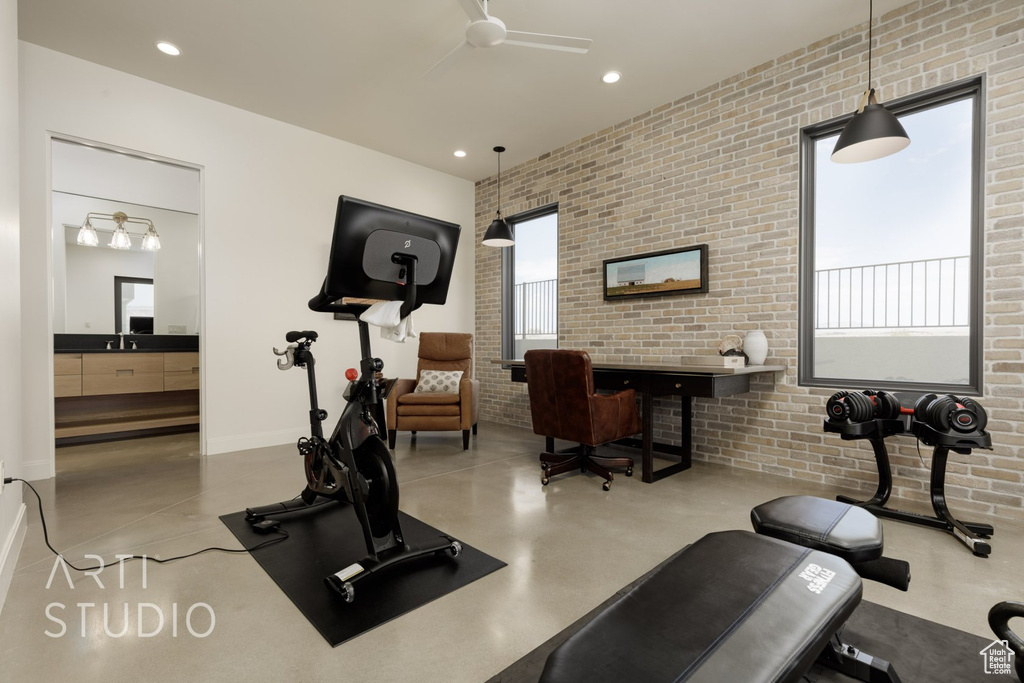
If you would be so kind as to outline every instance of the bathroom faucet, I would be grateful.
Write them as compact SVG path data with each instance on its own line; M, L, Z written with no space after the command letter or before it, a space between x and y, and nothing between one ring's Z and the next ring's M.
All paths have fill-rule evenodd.
M124 333L119 331L118 335L120 339L119 344L119 349L123 350L125 349L124 340Z

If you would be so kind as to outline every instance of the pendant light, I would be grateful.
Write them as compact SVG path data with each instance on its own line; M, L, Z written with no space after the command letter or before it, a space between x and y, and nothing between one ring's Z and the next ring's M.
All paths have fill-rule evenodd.
M857 111L841 132L831 157L832 162L843 163L854 163L878 159L895 153L907 147L910 143L909 137L898 119L878 102L871 84L872 52L873 35L872 31L873 15L873 0L869 0L868 90L863 94Z
M482 242L484 246L499 247L509 247L514 245L514 236L512 228L501 215L501 198L500 154L506 150L503 146L497 146L492 149L498 154L498 173L497 180L498 202L498 207L495 218L487 229Z

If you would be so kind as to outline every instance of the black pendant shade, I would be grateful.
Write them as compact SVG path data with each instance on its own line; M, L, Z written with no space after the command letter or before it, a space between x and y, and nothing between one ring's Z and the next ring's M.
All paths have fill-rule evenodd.
M858 110L842 130L831 156L832 161L838 163L854 163L875 160L898 152L910 144L909 136L897 118L877 101L871 81L873 34L873 0L869 0L868 90L863 94Z
M492 149L498 154L498 170L497 181L498 207L495 218L486 230L482 243L483 245L497 248L514 246L514 237L513 228L504 219L501 214L500 204L501 190L500 155L506 149L501 146L497 146Z
M854 163L878 159L900 151L910 145L910 139L904 128L897 118L876 101L873 90L868 93L869 103L854 115L841 132L830 159L838 163Z
M500 210L486 231L482 242L485 246L500 247L508 247L514 245L514 235L512 229L501 215Z

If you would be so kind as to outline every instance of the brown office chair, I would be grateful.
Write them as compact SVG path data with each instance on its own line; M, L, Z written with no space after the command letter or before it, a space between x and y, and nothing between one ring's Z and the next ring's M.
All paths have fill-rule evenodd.
M609 491L613 476L608 467L626 468L626 476L632 476L633 460L627 457L595 456L596 446L640 433L642 427L634 390L630 389L609 395L595 394L591 358L584 350L528 350L524 356L533 426L535 434L576 442L580 446L558 451L541 453L540 458L543 467L542 484L547 485L551 476L580 467L581 472L589 470L604 478L603 490Z
M424 332L419 335L417 379L399 379L386 401L386 417L389 447L394 450L397 430L410 431L414 434L418 431L463 431L463 449L468 449L470 430L476 435L479 398L479 381L473 378L473 336L467 333L435 333ZM462 371L461 381L444 386L445 380L433 381L429 371ZM421 381L429 391L415 391Z

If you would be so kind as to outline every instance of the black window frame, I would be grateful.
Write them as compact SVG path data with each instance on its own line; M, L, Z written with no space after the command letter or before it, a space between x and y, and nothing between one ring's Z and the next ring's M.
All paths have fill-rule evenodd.
M798 335L798 386L861 389L868 385L875 389L885 389L890 391L925 392L981 395L983 390L984 226L984 146L986 85L984 76L976 76L885 103L886 109L899 117L938 107L965 99L973 99L974 128L972 132L971 203L971 256L969 282L972 290L969 297L971 308L969 315L969 379L967 385L941 383L886 381L871 379L860 380L819 377L814 376L814 254L815 144L818 139L837 134L851 118L851 114L802 128L800 134L800 217Z
M501 278L501 344L502 358L510 360L522 360L513 357L515 348L514 339L514 303L513 299L514 289L514 256L515 246L503 249L501 265L502 269ZM512 226L514 232L517 224L543 217L547 215L558 214L558 203L556 202L532 209L527 210L506 218L506 222ZM556 298L556 321L559 321L559 306Z

